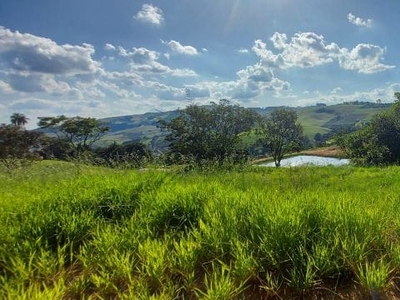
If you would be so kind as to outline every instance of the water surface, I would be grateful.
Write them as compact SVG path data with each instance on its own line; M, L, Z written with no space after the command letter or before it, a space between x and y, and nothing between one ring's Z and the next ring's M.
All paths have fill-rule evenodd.
M326 166L331 165L335 166L348 165L351 161L348 159L341 159L329 157L314 156L302 155L295 156L288 158L282 159L281 163L281 167L286 167L309 166ZM264 163L259 165L262 166L275 167L275 162L270 162L268 163Z

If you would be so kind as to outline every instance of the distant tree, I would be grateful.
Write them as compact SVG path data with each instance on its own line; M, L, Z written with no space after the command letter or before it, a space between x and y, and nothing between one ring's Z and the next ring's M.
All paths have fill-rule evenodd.
M75 157L77 156L76 149L68 142L64 139L62 138L47 137L47 141L41 151L43 157L47 159L54 159L67 160L68 158Z
M90 150L91 146L102 137L105 132L109 131L109 127L104 125L102 122L94 118L73 117L69 118L62 115L57 117L39 117L38 126L43 129L50 129L58 138L68 142L70 146L75 149L76 155L78 156L85 151Z
M140 142L131 142L122 144L118 144L115 142L109 146L95 149L95 153L99 158L103 159L106 165L112 167L131 167L135 168L144 166L147 163L152 159L152 154L149 148L144 144Z
M289 152L301 149L300 148L303 137L303 130L301 125L297 123L297 115L295 111L288 109L276 109L267 117L263 118L260 124L260 132L262 135L260 141L270 152L274 160L276 168L279 167L283 156Z
M21 113L15 113L10 116L10 118L11 124L15 126L19 126L21 127L25 126L28 122L29 119L23 114Z
M317 147L318 145L318 147L324 145L324 143L323 138L321 133L317 132L314 136L314 140Z
M13 159L34 159L38 158L38 151L42 148L43 142L43 134L38 132L28 131L17 126L13 125L6 125L4 124L0 126L0 160Z
M251 110L236 105L232 105L229 101L224 99L216 103L212 102L210 106L201 106L194 104L189 105L187 108L181 111L179 116L169 121L161 120L160 126L169 132L165 139L169 142L169 154L175 162L184 159L193 159L198 165L205 161L215 160L220 163L229 158L236 159L245 152L240 146L240 135L252 129L259 115Z

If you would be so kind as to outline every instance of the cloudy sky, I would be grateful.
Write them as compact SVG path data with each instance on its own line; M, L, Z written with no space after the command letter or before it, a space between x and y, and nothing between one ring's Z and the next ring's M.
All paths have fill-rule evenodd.
M183 108L189 103L207 103L225 98L244 106L304 106L322 102L331 104L358 100L392 102L394 91L400 91L400 43L399 0L184 0L176 1L156 0L152 1L126 0L71 0L65 1L43 0L0 0L0 123L9 123L9 116L15 112L24 113L30 120L30 126L35 127L38 116L55 116L59 115L93 117L99 118Z

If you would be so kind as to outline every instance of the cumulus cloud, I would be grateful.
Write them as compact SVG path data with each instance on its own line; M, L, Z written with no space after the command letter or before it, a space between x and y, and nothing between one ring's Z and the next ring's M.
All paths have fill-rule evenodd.
M187 76L198 76L193 70L187 69L172 69L169 67L160 63L158 60L160 57L160 53L143 47L138 48L134 47L131 51L127 50L120 46L118 48L118 52L120 56L125 57L131 60L130 64L129 64L131 72L138 72L144 74L170 74L174 76L182 77Z
M275 48L284 50L281 55L285 67L297 67L308 68L332 62L335 57L339 52L339 47L336 43L326 44L322 35L318 35L312 32L295 33L288 43L287 35L275 32L271 39Z
M356 46L356 47L349 51L346 49L342 49L341 54L339 58L339 63L341 67L347 70L357 71L359 73L370 74L384 71L390 69L394 68L396 66L382 64L381 62L385 53L385 49L375 45L367 44L360 44Z
M100 68L99 63L91 58L95 51L93 46L85 43L81 46L65 44L66 45L59 45L50 39L29 34L25 34L15 31L15 32L0 26L0 61L3 61L6 67L13 70L23 72L29 72L47 74L60 74L71 75L85 73L94 73Z
M261 40L255 40L252 50L260 59L260 64L266 67L273 68L285 69L293 67L310 68L338 61L340 66L344 69L354 71L361 73L370 74L387 70L395 66L383 64L385 49L375 45L367 44L360 44L351 50L345 48L341 48L335 43L327 43L322 35L310 32L302 32L294 34L290 39L283 33L275 32L271 38L274 47L281 51L276 54L268 48L266 43Z
M185 55L192 56L197 55L199 54L198 50L194 47L189 45L185 46L178 42L174 40L171 40L168 42L161 40L161 42L169 47L173 52Z
M368 28L372 27L373 23L373 20L371 19L363 19L359 17L356 17L354 14L350 13L349 13L347 17L348 17L348 21L352 24L353 24L359 27L368 27Z
M159 26L161 25L164 20L163 13L163 11L159 8L150 4L143 4L142 9L133 17L137 20L147 23L153 24Z
M276 67L280 67L284 65L284 61L281 55L280 54L276 55L270 50L267 48L267 44L261 40L259 39L254 42L254 46L252 47L252 51L260 58L260 62L265 66L272 67L272 68Z

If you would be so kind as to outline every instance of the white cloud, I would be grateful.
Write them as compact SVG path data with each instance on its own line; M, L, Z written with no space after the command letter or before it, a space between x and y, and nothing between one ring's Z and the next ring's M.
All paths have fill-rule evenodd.
M341 48L335 43L326 43L323 36L311 32L297 33L289 40L285 34L276 32L271 38L273 45L277 49L282 51L276 54L267 48L267 44L261 40L256 40L252 49L255 54L260 58L260 64L266 67L285 69L293 67L310 68L338 61L340 66L344 69L366 74L370 74L379 72L394 68L394 66L383 64L385 49L375 45L369 44L359 44L350 51L345 48Z
M295 33L288 44L286 34L275 33L272 38L275 47L283 50L281 55L286 67L297 67L308 68L332 62L339 52L339 47L336 43L326 44L323 36L311 32Z
M116 47L114 45L107 43L106 43L104 47L104 49L108 51L112 51L116 50Z
M0 81L0 91L4 93L7 93L8 94L13 92L13 90L11 86L7 83L1 80Z
M186 69L171 69L170 74L177 77L191 77L198 76L198 74L193 70L185 68Z
M236 51L243 54L245 54L249 53L249 50L245 48L242 48L238 50Z
M384 71L390 69L394 68L396 66L382 64L381 62L385 53L385 49L379 47L379 46L368 44L359 44L349 52L346 48L341 50L341 54L339 58L339 63L341 67L347 70L357 71L359 73L370 74Z
M280 67L284 65L284 62L282 57L280 54L276 55L271 51L272 50L267 49L267 45L261 40L259 39L254 42L254 46L252 47L252 51L260 58L261 62L264 66L273 67Z
M349 13L347 17L348 17L348 21L352 24L353 24L359 27L368 27L368 28L372 27L373 23L373 20L371 19L363 19L359 17L357 17L351 13Z
M342 88L338 87L334 88L331 92L331 94L338 94L343 92Z
M160 26L161 24L164 20L163 15L163 11L159 8L150 4L143 4L142 9L133 17L138 20L146 23L150 23L155 25Z
M285 33L281 33L275 32L271 38L270 40L272 41L275 48L278 49L283 49L286 47L287 43L287 37Z
M174 52L185 55L191 56L198 55L199 53L195 47L187 45L188 46L185 46L178 42L174 40L171 40L168 42L161 40L162 43L168 46Z
M0 27L0 61L4 62L6 67L12 70L23 72L49 74L65 74L72 75L86 73L94 73L99 69L100 64L91 58L95 51L92 45L84 44L81 46L75 46L67 44L63 45L59 45L50 39L44 38L29 34L22 34L17 31L13 32L3 27Z
M56 94L60 95L67 94L72 91L70 86L67 82L63 81L57 80L51 75L45 75L41 77L41 85L44 91L45 92L49 94Z
M134 47L132 51L129 51L120 46L119 45L118 50L120 56L128 58L131 60L130 65L130 72L138 72L144 74L171 74L172 76L183 77L187 76L189 77L193 76L197 76L196 72L192 70L188 69L172 69L169 67L158 62L160 56L160 52L153 51L143 47L138 48Z

